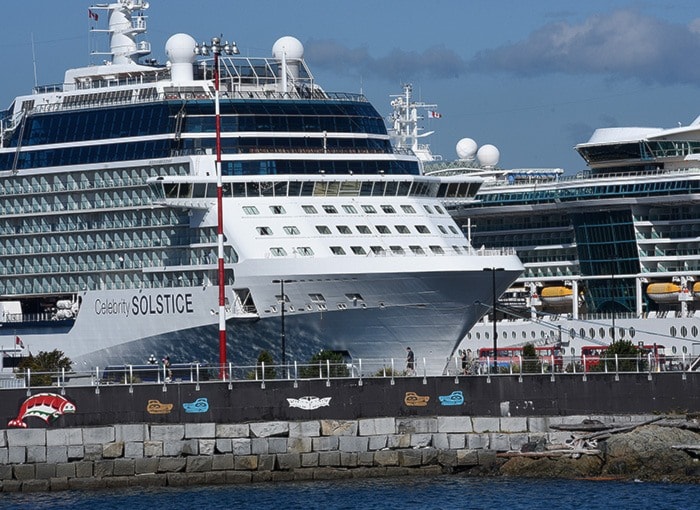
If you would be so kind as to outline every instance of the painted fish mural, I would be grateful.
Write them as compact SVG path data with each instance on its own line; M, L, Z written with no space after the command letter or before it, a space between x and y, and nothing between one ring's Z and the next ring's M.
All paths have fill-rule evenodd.
M55 420L60 416L66 413L75 413L76 409L75 405L64 397L60 395L52 393L39 393L26 399L22 405L16 418L8 422L8 427L21 428L29 428L24 420L28 417L36 417L41 419L48 423Z

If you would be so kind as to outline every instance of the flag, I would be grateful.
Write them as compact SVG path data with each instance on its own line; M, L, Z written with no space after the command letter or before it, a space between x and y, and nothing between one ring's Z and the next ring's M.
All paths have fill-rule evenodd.
M20 337L16 335L15 340L15 344L17 347L18 345L20 349L24 349L24 345Z
M94 12L90 9L88 9L88 13L89 17L90 18L96 21L98 21L98 14Z
M443 115L438 112L434 111L429 111L429 118L441 118L442 116Z

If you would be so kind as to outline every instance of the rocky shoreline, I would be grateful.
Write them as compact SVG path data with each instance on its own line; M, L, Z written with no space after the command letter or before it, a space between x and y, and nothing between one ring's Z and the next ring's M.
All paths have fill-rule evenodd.
M528 456L526 451L513 455L500 455L498 474L517 477L547 478L633 479L647 481L690 483L700 483L700 426L696 417L681 418L660 418L649 423L618 431L613 427L597 433L581 433L590 422L581 424L581 428L572 430L574 441L585 443L590 452L577 454L548 454L547 450L538 445L540 450L536 456Z
M195 423L179 424L130 424L99 427L52 429L9 429L0 431L0 492L25 492L96 489L132 486L178 486L419 475L492 476L607 480L617 479L690 483L700 483L700 424L696 416L608 416L524 417L479 417L457 416L259 422L236 424Z

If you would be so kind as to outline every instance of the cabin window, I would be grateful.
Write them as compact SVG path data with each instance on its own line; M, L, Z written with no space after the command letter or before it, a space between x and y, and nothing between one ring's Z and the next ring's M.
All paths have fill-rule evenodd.
M300 230L295 226L284 226L283 228L286 234L291 235L298 235L300 234Z
M409 247L412 252L413 253L417 255L424 255L425 253L422 247L421 246L413 245L409 246Z
M253 206L243 206L243 210L246 215L258 215L259 213L257 207Z
M257 231L259 235L264 236L272 235L272 231L270 227L264 226L260 227L257 227Z
M390 230L387 226L383 225L377 225L376 227L377 231L381 234L390 234Z
M331 252L335 255L345 255L346 253L344 249L342 247L338 246L331 246L330 248Z
M415 208L411 205L401 205L401 209L402 209L404 213L413 214L417 213L416 212Z
M329 235L331 234L331 230L327 226L323 225L320 225L316 226L316 228L319 233L325 235Z
M360 234L371 234L371 231L369 227L365 225L358 225L356 228Z
M302 205L302 207L303 211L307 214L317 214L318 212L316 208L312 205Z
M427 226L423 225L416 225L416 229L418 233L425 234L429 234L430 232L430 231Z
M349 214L357 214L357 209L352 205L343 205L342 207L345 212Z
M339 233L342 234L347 235L352 233L351 229L348 226L344 225L339 225L336 227Z
M361 246L352 246L351 248L352 252L356 255L366 255L366 250Z
M286 211L285 210L283 206L277 205L272 205L271 207L270 205L270 210L273 214L277 215L281 214L285 214Z

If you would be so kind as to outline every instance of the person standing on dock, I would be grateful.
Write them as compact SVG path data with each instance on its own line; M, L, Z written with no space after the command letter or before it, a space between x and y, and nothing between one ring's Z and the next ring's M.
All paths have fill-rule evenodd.
M414 353L410 347L407 347L407 352L406 365L407 375L415 375L415 360Z

